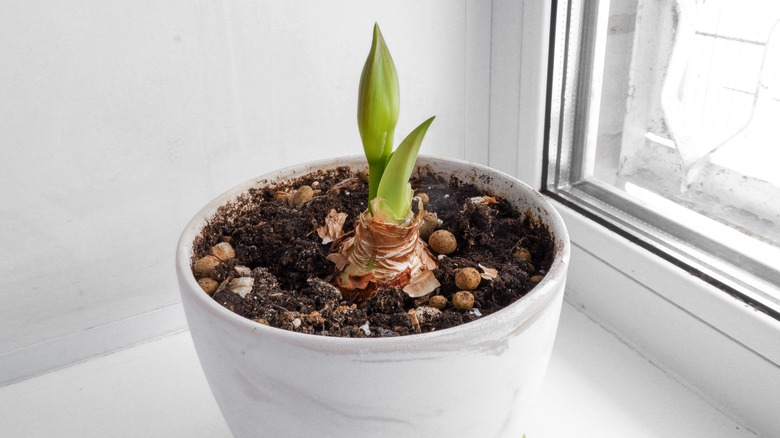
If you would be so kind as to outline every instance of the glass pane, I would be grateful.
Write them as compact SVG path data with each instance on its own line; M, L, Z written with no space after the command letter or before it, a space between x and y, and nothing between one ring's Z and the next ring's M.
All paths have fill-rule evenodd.
M746 290L751 297L776 311L780 305L780 132L780 3L775 0L616 0L595 2L559 2L552 110L553 129L550 148L551 189L589 205L654 241L654 245L703 270L724 284Z

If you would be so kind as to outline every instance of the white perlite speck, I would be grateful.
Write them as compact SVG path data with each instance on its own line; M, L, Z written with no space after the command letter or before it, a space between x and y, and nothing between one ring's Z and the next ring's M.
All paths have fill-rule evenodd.
M366 336L370 336L371 334L370 328L369 326L369 322L367 321L366 323L359 327L364 333Z
M247 277L252 276L252 270L245 266L239 265L234 268L237 273L243 277Z
M239 277L231 280L228 286L228 290L239 295L243 298L249 293L250 293L253 287L254 281L254 277Z

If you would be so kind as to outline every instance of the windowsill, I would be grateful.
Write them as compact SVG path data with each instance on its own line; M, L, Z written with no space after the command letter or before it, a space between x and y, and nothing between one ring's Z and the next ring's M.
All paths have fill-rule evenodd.
M0 388L0 408L4 418L3 433L9 436L39 437L170 436L206 437L229 437L230 433L209 390L199 364L188 332L182 332L66 368ZM564 305L558 336L546 380L528 426L527 438L598 436L603 437L751 437L756 436L723 414L568 304Z

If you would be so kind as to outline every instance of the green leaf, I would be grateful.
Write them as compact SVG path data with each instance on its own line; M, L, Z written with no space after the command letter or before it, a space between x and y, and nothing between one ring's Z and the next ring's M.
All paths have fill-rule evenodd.
M375 24L373 34L372 46L362 72L359 86L357 119L364 150L369 166L369 201L376 196L377 187L389 159L393 144L394 130L398 119L400 98L397 74L392 58L377 24Z
M423 139L435 116L425 121L409 134L392 154L380 181L377 193L377 198L381 198L384 202L380 203L383 209L399 222L405 220L411 210L412 190L408 182L414 169L417 156Z

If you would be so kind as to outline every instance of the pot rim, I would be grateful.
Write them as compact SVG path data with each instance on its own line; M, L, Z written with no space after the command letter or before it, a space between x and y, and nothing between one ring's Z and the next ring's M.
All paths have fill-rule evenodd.
M457 159L422 155L418 156L417 167L444 163L464 168L478 175L493 174L507 179L513 183L514 187L527 192L535 206L544 209L544 222L554 236L555 255L552 265L542 281L521 298L500 310L476 320L440 331L384 338L355 338L333 337L300 333L264 325L245 318L228 310L202 291L191 271L191 258L194 239L220 206L232 201L251 188L262 186L269 182L297 177L318 169L348 166L359 169L366 166L364 157L360 155L329 158L296 164L272 171L251 179L228 190L212 200L191 219L180 236L176 252L176 269L182 295L186 294L200 307L217 319L246 331L252 331L283 343L294 344L304 348L326 349L335 352L352 351L356 349L378 351L424 351L434 345L454 342L465 337L488 338L493 330L498 334L497 338L507 331L494 329L509 324L522 331L522 323L532 318L551 302L565 280L570 256L570 243L567 229L560 215L543 195L518 179L498 170L479 164Z

